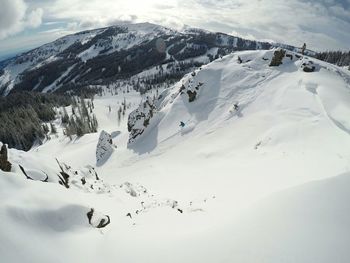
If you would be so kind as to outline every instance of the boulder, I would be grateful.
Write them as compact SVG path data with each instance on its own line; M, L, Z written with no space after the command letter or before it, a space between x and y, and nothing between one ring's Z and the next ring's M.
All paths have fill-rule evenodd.
M316 69L316 68L313 62L311 61L307 61L303 63L301 67L304 72L310 73L315 71Z
M7 147L4 143L1 147L0 152L0 170L7 172L10 172L11 170L12 165L8 160L8 156Z
M196 98L197 94L197 92L195 91L188 90L187 93L189 97L189 102L193 102Z
M274 55L269 66L271 67L272 66L278 66L282 64L284 63L282 62L284 57L285 57L286 53L286 51L282 49L279 49L274 52Z
M88 221L90 225L96 228L103 228L110 224L110 218L108 215L104 215L95 211L92 207L91 209L87 214Z

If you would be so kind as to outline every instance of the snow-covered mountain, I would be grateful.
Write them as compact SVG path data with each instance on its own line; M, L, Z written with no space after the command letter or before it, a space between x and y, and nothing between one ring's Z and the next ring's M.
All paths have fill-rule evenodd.
M4 262L63 262L249 262L347 263L349 258L350 214L348 207L350 180L350 73L345 69L289 51L275 49L269 50L236 52L218 59L186 75L180 82L158 94L153 91L142 96L134 91L96 97L94 103L100 133L84 135L71 141L64 135L57 119L58 136L27 152L10 149L7 157L12 164L11 172L0 172L0 253ZM117 111L124 97L128 103L127 116L118 124ZM97 166L96 158L102 144L108 145L108 156Z
M69 35L50 43L6 61L0 71L0 94L6 95L12 90L31 90L47 92L51 92L58 89L67 90L90 85L107 85L119 79L127 79L136 74L133 84L138 89L143 88L143 83L157 83L172 80L178 80L194 67L207 63L218 57L237 50L245 50L268 49L274 46L282 46L278 44L274 44L252 41L220 33L213 33L202 30L189 28L180 32L160 26L148 23L115 26L82 32L73 35ZM290 46L284 47L290 49L296 49Z

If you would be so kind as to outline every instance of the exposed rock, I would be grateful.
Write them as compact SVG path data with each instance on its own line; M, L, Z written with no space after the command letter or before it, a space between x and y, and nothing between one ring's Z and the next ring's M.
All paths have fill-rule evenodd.
M59 174L57 174L58 178L58 183L62 185L67 188L75 187L79 189L83 190L87 192L104 193L109 193L111 190L111 186L107 184L101 179L100 179L95 170L92 166L87 166L83 168L78 169L74 169L70 166L62 162L60 162L56 159L57 162L60 168Z
M9 172L11 171L12 164L8 161L8 156L7 147L4 143L1 147L0 152L0 168L2 171Z
M142 134L149 124L153 116L156 109L156 107L153 102L148 96L146 100L146 101L140 104L140 105L137 109L130 113L129 117L128 118L128 130L130 134L129 135L129 143L131 143L135 141L137 137L138 137Z
M289 59L293 60L293 55L291 54L286 54L286 57L291 58Z
M112 137L110 134L103 130L100 134L98 143L96 149L96 159L98 167L100 165L101 165L106 162L113 152L113 144Z
M284 63L282 62L284 57L285 57L286 51L282 49L279 49L274 52L274 55L269 66L278 66L282 64Z
M188 90L187 93L189 97L189 102L193 102L196 98L197 92L195 91Z
M19 165L20 169L25 176L27 178L25 179L32 180L34 179L29 176L28 175L23 167L24 166Z
M60 168L60 174L57 175L59 179L59 183L68 189L69 187L69 174L65 171L67 171L71 168L63 163L62 164L56 159L57 162Z
M199 88L205 84L202 82L198 82L197 82L193 77L189 78L188 82L185 86L184 83L180 89L181 94L184 94L185 90L188 96L189 100L190 103L194 101L195 101L196 97L197 99L198 91L201 89Z
M316 68L312 61L307 61L303 63L302 66L301 65L303 71L309 73L314 72Z
M96 212L95 211L92 207L91 209L87 214L88 220L90 225L91 225L96 228L103 228L110 224L110 218L108 215L104 215L100 213Z

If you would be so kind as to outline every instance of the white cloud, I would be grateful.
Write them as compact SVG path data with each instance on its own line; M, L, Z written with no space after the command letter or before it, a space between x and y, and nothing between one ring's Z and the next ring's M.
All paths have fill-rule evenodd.
M290 0L286 1L276 0L153 0L47 0L26 0L29 9L34 11L28 13L23 0L0 0L5 1L5 5L12 7L12 14L8 15L11 26L5 26L1 13L11 13L4 10L3 5L0 11L0 37L23 29L23 22L27 26L36 26L40 24L44 9L45 15L45 22L54 21L66 21L68 25L65 31L76 31L106 26L122 22L143 22L147 21L181 29L184 24L211 30L229 33L235 32L237 35L254 39L269 39L294 45L300 45L305 42L313 49L348 49L350 41L350 0ZM57 28L62 26L57 24Z
M39 8L33 10L28 13L28 7L26 3L22 0L1 0L0 17L0 39L3 39L11 35L13 35L23 30L27 27L37 27L41 24L42 20L43 13L43 9Z
M229 33L234 32L241 36L246 36L252 39L273 39L274 41L297 45L307 42L310 48L317 49L326 49L349 48L350 38L349 30L350 26L350 0L290 0L286 1L276 0L166 0L88 0L57 0L48 8L49 16L55 19L65 19L76 21L76 30L110 25L117 21L124 21L139 22L148 21L178 28L185 24L202 28Z
M26 19L25 24L30 27L34 28L38 27L42 24L43 10L42 8L38 8L29 13L29 14Z
M25 4L22 0L2 0L0 11L0 39L3 38L12 33L16 33L20 30L22 25L21 21L23 20L27 8Z

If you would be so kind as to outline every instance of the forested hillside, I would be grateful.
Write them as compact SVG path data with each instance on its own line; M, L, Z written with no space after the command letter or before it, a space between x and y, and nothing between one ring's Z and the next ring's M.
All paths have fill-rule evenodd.
M316 58L321 60L327 62L340 66L344 67L345 66L349 66L349 70L350 68L350 50L349 52L335 51L325 51L327 52L323 52L317 53Z
M55 119L56 113L53 107L69 106L72 102L71 97L67 95L53 94L45 94L33 92L21 92L11 94L5 98L0 97L0 141L1 141L9 145L9 147L25 150L29 150L30 148L36 140L41 141L49 131L47 126L42 124L44 122L49 122Z

